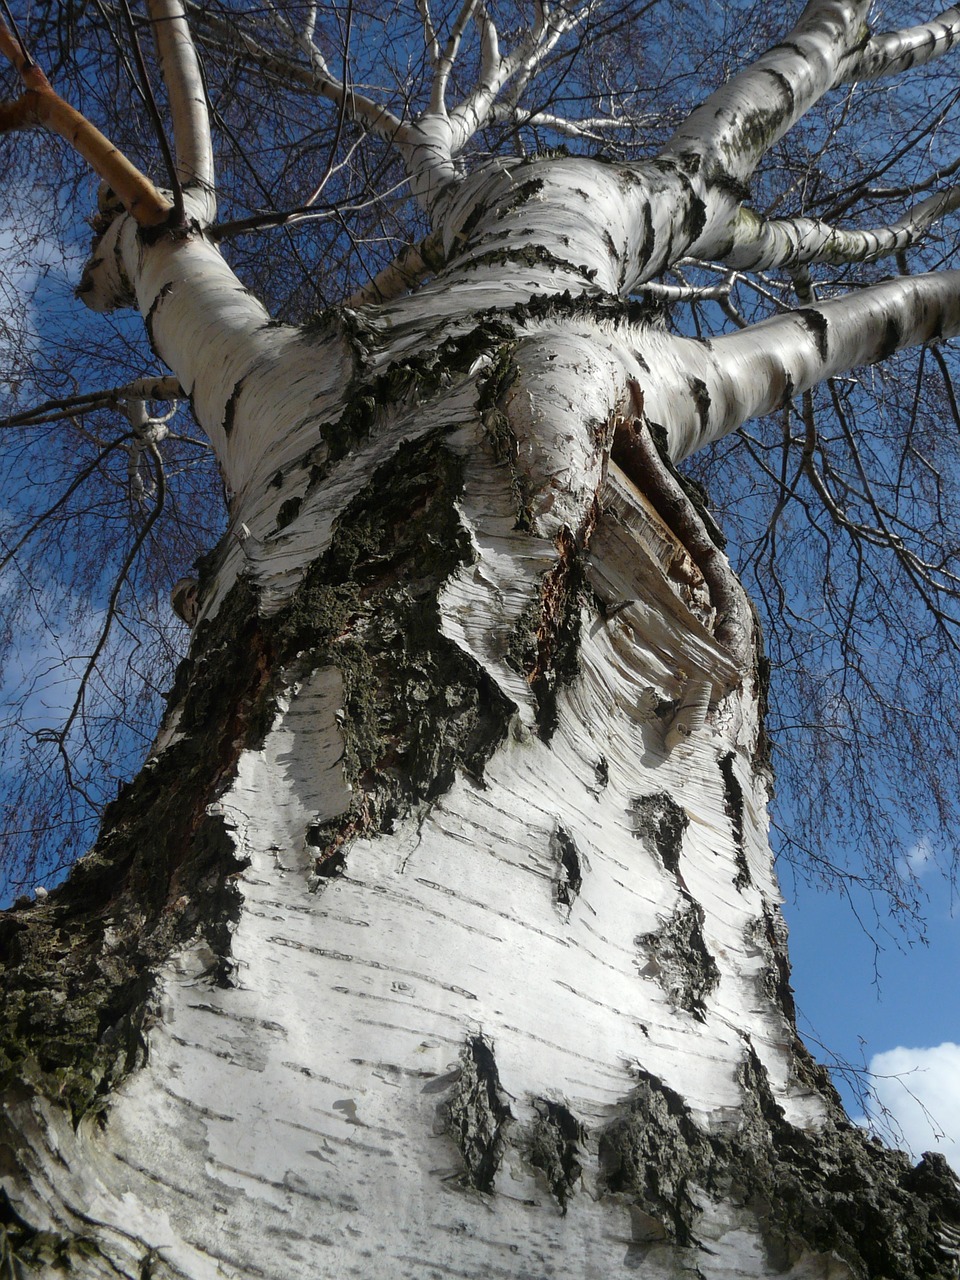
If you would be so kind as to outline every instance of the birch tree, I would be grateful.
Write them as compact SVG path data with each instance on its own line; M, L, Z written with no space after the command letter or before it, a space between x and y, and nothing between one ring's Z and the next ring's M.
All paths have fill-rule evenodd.
M832 431L876 364L914 349L937 375L944 412L956 410L945 343L960 331L960 272L913 269L960 201L951 163L931 160L904 191L875 157L870 181L830 188L826 158L861 99L922 110L915 85L960 41L960 9L884 33L862 0L815 0L785 17L728 7L744 40L717 70L719 87L681 111L666 63L655 119L632 99L626 139L611 76L642 75L682 37L655 5L642 7L658 43L597 4L399 8L390 15L307 5L204 6L149 0L145 15L97 5L142 95L162 155L148 174L122 103L112 113L119 149L40 67L40 35L8 20L0 44L11 70L4 153L61 142L101 179L92 248L77 291L92 312L136 312L159 366L11 417L10 429L94 411L122 415L129 484L163 497L168 403L185 399L223 477L227 531L177 598L192 635L147 762L105 811L101 835L64 884L2 917L4 1274L151 1277L465 1276L940 1277L959 1271L960 1193L941 1157L912 1162L854 1127L796 1033L780 901L767 835L771 751L763 726L766 666L756 619L705 506L677 464L725 456L733 439L778 481L757 564L800 510L859 557L846 653L873 643L883 598L875 553L911 583L929 621L915 654L952 652L956 574L948 477L933 456L919 390L902 418L898 506L864 460L889 454L850 428L840 466ZM321 212L317 243L352 214L366 236L410 241L350 294L292 322L290 274L271 263L278 235L311 260L292 229ZM291 140L314 114L332 129L319 148L306 127L283 179L302 196L284 209L218 218L219 183L252 158L230 129L230 106L248 77L264 86L247 139ZM396 188L395 205L320 201L347 151L351 177ZM865 225L855 215L900 201L900 213ZM82 79L97 58L63 41ZM897 686L935 687L921 662ZM923 500L940 512L935 531L917 524ZM257 227L266 237L255 252L233 238ZM379 23L391 40L356 52ZM657 145L627 155L645 128ZM569 69L589 35L593 58Z

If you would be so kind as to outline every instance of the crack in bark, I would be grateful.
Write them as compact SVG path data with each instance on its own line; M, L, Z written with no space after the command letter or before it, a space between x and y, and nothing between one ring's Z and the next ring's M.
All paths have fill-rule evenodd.
M735 850L735 861L737 869L734 885L741 892L752 882L744 846L744 792L734 770L735 754L731 751L720 758L719 765L724 787L724 810L730 820Z
M557 902L568 907L572 906L580 891L582 884L582 869L581 860L574 840L562 826L558 825L551 842L554 855L559 865L559 871L557 885Z

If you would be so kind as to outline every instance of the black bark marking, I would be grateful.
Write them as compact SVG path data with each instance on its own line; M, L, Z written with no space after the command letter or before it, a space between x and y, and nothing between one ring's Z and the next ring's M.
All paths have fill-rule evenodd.
M280 507L276 519L276 530L280 531L294 521L299 513L304 499L299 496L292 496L283 502Z
M926 1154L915 1168L904 1154L874 1143L866 1132L841 1117L808 1132L790 1125L775 1100L764 1068L751 1047L740 1072L743 1102L737 1127L711 1131L701 1129L681 1096L656 1077L641 1070L637 1086L618 1117L599 1135L600 1174L608 1191L631 1199L665 1235L680 1245L698 1246L698 1200L703 1194L718 1203L728 1202L733 1187L739 1204L754 1217L766 1247L770 1275L790 1271L801 1251L809 1251L827 1265L832 1254L845 1262L854 1276L904 1280L935 1280L957 1274L939 1230L960 1228L960 1185L941 1154ZM823 1092L821 1071L801 1052L801 1065L807 1082Z
M505 1130L512 1118L507 1095L501 1085L492 1046L481 1034L469 1039L461 1056L461 1069L451 1098L445 1105L447 1127L457 1143L466 1168L460 1183L488 1193L493 1192L495 1179L506 1145Z
M634 834L657 853L664 866L677 880L681 887L685 889L680 871L680 858L683 835L689 823L688 815L666 792L660 792L637 798L632 803L635 827Z
M820 358L826 360L828 352L828 336L829 324L825 316L818 310L814 308L801 308L792 313L803 322L813 337Z
M690 377L687 382L693 399L700 427L701 434L705 434L709 424L709 416L712 402L710 394L706 384L703 380L695 377Z
M580 891L582 884L582 870L581 861L574 840L562 826L558 826L551 842L554 855L560 865L557 883L557 900L561 905L572 906Z
M737 870L734 882L736 888L741 891L752 882L744 848L744 794L734 769L735 755L731 752L720 758L719 765L724 785L724 810L730 821L735 850L735 861Z
M609 765L605 756L601 755L598 760L594 768L597 785L601 790L605 789L609 782Z
M221 425L225 437L229 438L234 428L238 404L246 379L246 374L235 383L225 405Z
M157 350L154 339L153 330L154 319L156 314L163 302L171 292L173 288L173 282L168 282L161 287L150 306L144 319L144 323L150 347L156 354L160 354Z
M877 362L886 359L898 350L903 340L904 327L900 320L892 316L885 321L884 332L875 358Z
M638 937L635 942L647 955L640 969L643 976L655 978L667 995L673 1006L691 1013L698 1021L706 1021L706 998L717 986L720 976L719 969L705 942L702 929L704 918L703 908L685 894L671 917L654 932Z
M656 237L653 224L652 215L649 204L644 203L642 216L643 220L641 239L638 256L638 266L642 269L646 267L652 257L656 244Z
M795 103L795 95L793 87L790 81L783 73L772 68L767 68L766 73L778 86L788 106L788 113L793 111Z
M568 1202L581 1175L582 1165L580 1159L587 1132L583 1125L565 1105L542 1098L533 1100L539 1119L534 1123L530 1137L529 1158L531 1163L543 1172L552 1193L559 1203L562 1215L566 1214Z

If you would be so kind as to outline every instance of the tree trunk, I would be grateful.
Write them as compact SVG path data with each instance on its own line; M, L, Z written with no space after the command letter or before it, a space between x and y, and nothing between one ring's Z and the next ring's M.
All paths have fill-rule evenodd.
M110 808L98 846L44 902L22 903L3 920L6 1216L5 1274L153 1277L540 1276L932 1277L955 1274L960 1196L938 1156L918 1165L876 1147L845 1119L827 1077L798 1043L765 814L768 786L760 642L701 508L657 447L642 405L658 392L651 320L614 299L618 253L601 217L573 237L578 201L604 209L623 179L598 164L575 161L486 176L446 214L445 239L463 242L457 264L416 295L390 306L321 316L308 332L272 326L200 236L145 240L122 223L114 243L158 350L176 372L219 451L233 499L230 533L202 571L201 616L152 757ZM655 261L660 237L699 234L687 202L645 226L644 251Z

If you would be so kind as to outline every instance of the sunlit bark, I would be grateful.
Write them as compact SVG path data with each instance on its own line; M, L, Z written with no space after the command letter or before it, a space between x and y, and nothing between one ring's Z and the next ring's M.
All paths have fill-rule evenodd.
M729 245L745 183L766 147L831 86L862 31L866 4L810 3L792 35L693 113L657 162L618 166L575 157L491 162L465 176L456 153L511 75L531 74L552 31L547 11L506 72L490 17L482 12L484 84L458 109L446 103L447 60L421 8L436 75L429 112L401 124L344 87L313 57L316 89L395 139L433 226L431 280L405 297L389 272L378 303L333 309L302 329L276 324L231 271L209 231L213 175L190 46L167 50L167 73L183 94L177 140L187 224L157 238L121 213L102 234L82 295L95 310L134 305L214 448L230 495L230 530L203 570L195 635L150 760L108 813L100 843L65 885L5 919L8 1107L3 1123L10 1251L34 1263L59 1250L83 1277L548 1276L916 1277L955 1274L960 1198L944 1165L880 1150L846 1120L826 1077L798 1042L766 817L769 771L763 727L764 663L746 599L673 463L832 374L959 329L958 272L889 281L705 344L666 335L624 299L687 252ZM152 15L179 31L179 7L156 2Z

